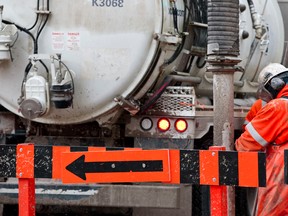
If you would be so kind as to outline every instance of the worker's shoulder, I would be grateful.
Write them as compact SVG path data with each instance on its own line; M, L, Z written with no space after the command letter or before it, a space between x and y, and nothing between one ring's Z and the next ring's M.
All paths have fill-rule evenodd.
M272 100L268 103L267 104L265 107L267 109L272 109L276 110L283 109L283 107L287 107L288 102L288 98L279 97L281 98L277 98Z

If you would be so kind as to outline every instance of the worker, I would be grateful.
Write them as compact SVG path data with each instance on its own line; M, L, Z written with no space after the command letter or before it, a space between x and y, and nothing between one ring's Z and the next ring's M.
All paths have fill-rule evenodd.
M284 185L284 149L288 149L288 68L285 68L282 64L272 63L267 66L260 72L258 80L260 84L258 91L258 97L267 102L267 103L246 126L244 131L240 137L236 140L235 144L237 151L266 151L266 187L262 187L258 189L257 196L256 215L266 216L277 215L288 215L288 185Z

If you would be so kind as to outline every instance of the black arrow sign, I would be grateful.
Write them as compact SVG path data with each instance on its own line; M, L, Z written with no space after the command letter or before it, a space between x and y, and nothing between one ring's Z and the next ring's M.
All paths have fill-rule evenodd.
M125 161L93 162L85 162L85 155L82 155L77 159L70 164L66 166L66 169L83 180L86 180L86 173L105 173L126 172L158 172L163 171L163 161L161 160L136 161Z

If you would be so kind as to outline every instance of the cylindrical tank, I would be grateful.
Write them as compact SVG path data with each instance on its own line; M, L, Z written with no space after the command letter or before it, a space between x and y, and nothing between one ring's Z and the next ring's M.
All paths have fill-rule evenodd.
M33 113L34 121L50 124L73 124L100 119L106 116L113 116L123 109L114 98L121 98L125 101L141 99L147 92L160 85L160 80L180 69L186 68L185 76L200 78L201 82L194 83L198 95L211 95L212 89L211 74L207 73L205 67L205 54L198 55L192 52L192 46L207 47L196 40L199 35L193 33L193 28L205 28L206 23L196 23L194 13L197 9L202 10L199 16L204 16L205 8L194 8L192 4L185 1L158 0L152 1L128 0L80 0L43 1L27 0L23 2L16 0L0 0L0 5L3 5L3 25L10 29L16 26L18 30L17 34L11 31L0 31L0 36L8 34L13 40L8 45L11 59L0 60L0 103L10 111L22 116L26 113ZM242 61L239 65L241 69L235 75L235 81L240 83L235 90L239 92L255 92L255 82L260 69L264 67L268 62L281 62L284 34L281 14L276 0L263 1L254 0L255 16L247 1L240 1L245 9L240 14L240 57ZM36 94L41 95L40 101L46 100L44 106L48 108L40 114L37 106L28 104L21 112L21 104L36 100L25 94L31 71L41 75L48 83L45 93ZM260 37L256 37L257 32L255 26L259 22L262 31ZM200 59L204 61L203 66L199 68ZM53 101L57 101L58 106L54 106ZM203 0L202 5L207 3Z

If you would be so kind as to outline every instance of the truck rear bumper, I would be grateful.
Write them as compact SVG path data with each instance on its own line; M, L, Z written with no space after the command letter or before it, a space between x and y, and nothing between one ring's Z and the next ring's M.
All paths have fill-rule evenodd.
M68 185L63 185L60 181L48 180L40 180L36 179L36 203L42 205L69 205L78 206L111 207L140 207L163 208L180 208L180 186L173 186L160 184L158 185L149 185L109 184L96 184L82 185L78 184ZM0 182L0 204L18 204L18 184L17 179L12 178L5 182Z

